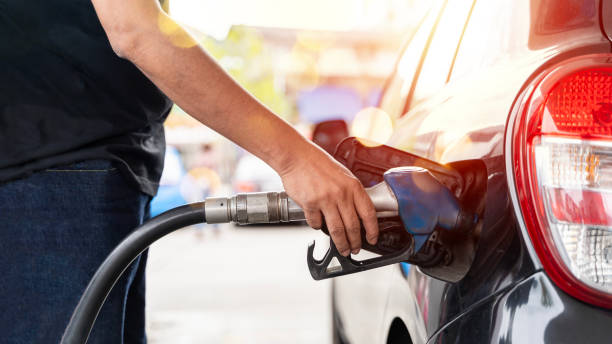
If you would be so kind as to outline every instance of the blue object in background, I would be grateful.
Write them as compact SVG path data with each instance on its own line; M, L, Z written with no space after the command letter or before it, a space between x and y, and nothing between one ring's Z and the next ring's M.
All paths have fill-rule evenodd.
M175 185L169 186L163 185L165 186L160 186L159 190L157 194L153 199L151 203L151 215L156 216L170 209L180 206L184 205L188 203L181 194L179 185L173 186Z
M156 216L168 210L188 203L186 199L182 195L180 186L183 179L186 175L186 171L183 164L179 151L175 147L167 146L164 164L164 168L160 182L160 186L157 194L153 199L151 203L151 216Z
M402 271L404 275L404 276L408 276L410 272L411 264L405 262L401 262L400 265Z

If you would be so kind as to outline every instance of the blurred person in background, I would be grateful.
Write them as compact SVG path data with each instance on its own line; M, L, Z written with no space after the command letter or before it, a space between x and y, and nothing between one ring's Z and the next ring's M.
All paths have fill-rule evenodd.
M150 198L156 194L163 163L164 142L163 123L173 102L197 119L262 159L278 172L290 197L304 208L310 227L321 228L323 217L338 248L345 256L360 249L359 219L364 223L368 241L375 244L378 232L374 208L359 182L349 171L303 137L292 127L256 100L225 73L185 30L167 15L156 0L48 0L44 1L2 0L0 4L0 160L0 263L2 274L0 285L0 343L57 343L82 292L102 260L127 234L147 217ZM144 343L144 274L146 258L145 253L131 265L109 295L91 335L89 343Z

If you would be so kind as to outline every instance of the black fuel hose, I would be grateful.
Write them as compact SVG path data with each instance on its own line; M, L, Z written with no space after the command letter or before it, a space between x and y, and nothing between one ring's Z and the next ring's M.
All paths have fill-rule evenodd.
M190 225L206 222L205 209L205 202L199 202L178 207L163 213L149 220L137 228L120 243L109 255L98 269L89 283L72 315L69 323L62 337L61 344L86 344L91 330L100 310L112 288L123 273L138 256L155 241L172 232Z

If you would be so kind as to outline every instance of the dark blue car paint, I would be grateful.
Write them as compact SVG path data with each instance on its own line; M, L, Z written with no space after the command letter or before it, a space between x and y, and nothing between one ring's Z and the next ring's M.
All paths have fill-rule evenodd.
M428 343L437 344L450 342L458 344L465 343L610 343L611 314L577 300L559 290L543 272L538 272L492 295L471 307L469 311L451 320L431 337Z

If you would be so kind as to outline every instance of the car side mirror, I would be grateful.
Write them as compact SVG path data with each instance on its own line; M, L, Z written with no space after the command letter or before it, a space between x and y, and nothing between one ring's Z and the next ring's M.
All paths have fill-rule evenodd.
M340 119L336 120L330 120L317 123L314 128L312 136L312 141L330 154L333 154L337 145L349 135L347 123L343 120Z

